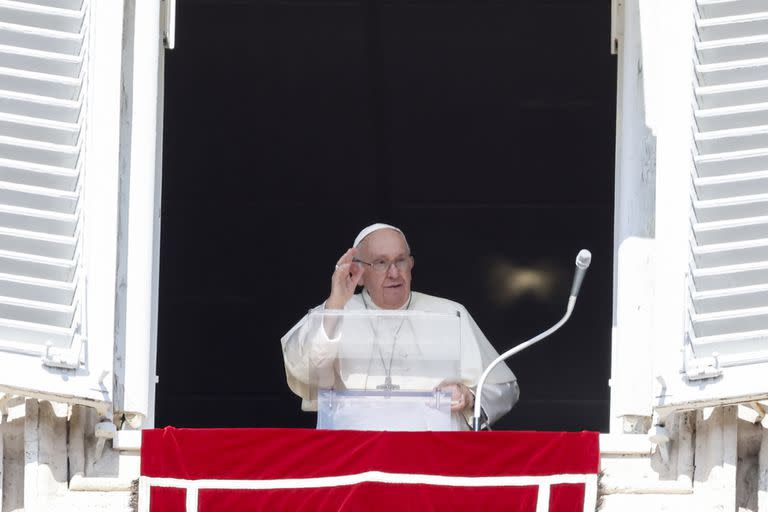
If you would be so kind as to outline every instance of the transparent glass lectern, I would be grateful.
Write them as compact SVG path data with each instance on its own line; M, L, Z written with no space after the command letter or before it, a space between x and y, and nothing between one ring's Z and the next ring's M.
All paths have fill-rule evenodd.
M436 389L442 383L460 380L461 343L459 313L447 314L407 311L366 310L362 311L315 311L310 313L310 329L322 329L313 335L313 343L325 344L323 358L309 358L318 364L308 364L309 380L317 387L318 407L318 429L386 430L455 430L450 410L451 394Z

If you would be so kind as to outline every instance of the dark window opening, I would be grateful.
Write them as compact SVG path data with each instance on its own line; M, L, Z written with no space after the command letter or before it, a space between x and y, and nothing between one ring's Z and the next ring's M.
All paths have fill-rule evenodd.
M176 49L166 54L162 225L156 426L203 427L314 427L315 414L300 412L300 402L286 386L279 339L308 309L326 298L335 261L362 227L374 221L390 222L405 230L415 255L414 289L462 302L500 352L553 325L564 313L576 252L584 246L593 251L593 263L572 319L557 334L508 361L522 388L520 403L496 426L501 429L607 430L610 360L616 60L608 51L610 8L604 1L346 1L188 0L178 5ZM530 270L546 282L512 287L504 279L519 269Z

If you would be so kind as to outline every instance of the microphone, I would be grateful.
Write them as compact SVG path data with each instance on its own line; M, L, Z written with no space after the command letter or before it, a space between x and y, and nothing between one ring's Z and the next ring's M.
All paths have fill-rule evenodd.
M582 249L578 254L576 258L576 268L570 294L571 297L577 297L586 272L591 262L592 256L590 251L586 249Z
M582 283L587 269L591 262L591 252L586 249L582 249L578 254L576 258L576 269L572 286L565 314L554 326L534 337L510 349L499 356L485 369L480 378L476 390L472 427L474 431L479 431L481 426L481 414L482 388L490 372L501 362L545 338L557 330L569 319L572 312Z

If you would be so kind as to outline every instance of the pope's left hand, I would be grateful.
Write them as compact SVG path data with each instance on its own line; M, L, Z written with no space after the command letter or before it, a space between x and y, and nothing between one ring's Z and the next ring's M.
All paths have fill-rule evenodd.
M474 396L467 386L459 382L443 382L437 388L452 394L451 403L451 412L457 412L463 411L466 409L471 409L474 405Z

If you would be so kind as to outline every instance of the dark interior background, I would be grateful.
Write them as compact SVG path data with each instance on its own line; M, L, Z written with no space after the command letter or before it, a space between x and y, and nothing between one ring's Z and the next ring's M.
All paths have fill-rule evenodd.
M177 4L177 48L166 55L161 268L156 426L201 427L313 427L315 415L299 411L300 402L286 386L279 339L304 313L327 297L333 265L362 227L379 220L400 226L407 234L416 259L413 289L462 301L500 352L553 325L564 313L575 255L582 246L593 250L593 262L573 318L559 333L509 361L521 385L521 401L496 428L505 429L607 430L611 333L613 188L616 61L609 52L610 6L606 0L523 0L502 2L461 0L351 1L185 0ZM513 293L505 279L521 269L532 269L557 283L545 293Z

